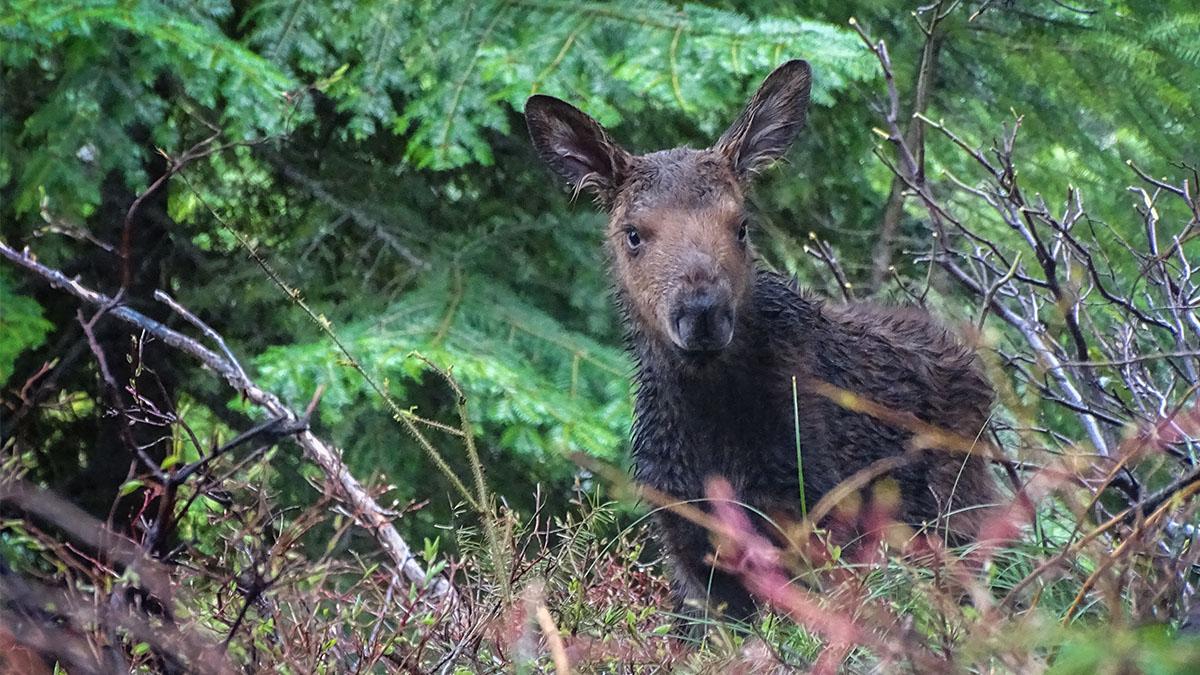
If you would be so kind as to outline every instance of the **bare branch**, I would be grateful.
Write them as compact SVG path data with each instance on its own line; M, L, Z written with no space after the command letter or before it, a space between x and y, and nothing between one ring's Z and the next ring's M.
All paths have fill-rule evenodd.
M448 581L440 577L431 579L414 556L411 549L391 523L387 513L349 471L340 455L340 451L317 437L306 428L296 434L296 440L304 450L307 457L320 467L338 499L343 502L358 524L370 532L401 574L414 584L428 587L435 597L454 598L454 592ZM236 363L218 354L196 341L126 306L116 305L109 310L109 314L154 336L171 347L189 354L226 380L232 387L271 416L293 424L303 418L285 405L273 394L258 387ZM88 304L103 307L112 303L112 298L87 288L74 279L67 278L62 272L39 263L29 252L20 253L0 241L0 256Z

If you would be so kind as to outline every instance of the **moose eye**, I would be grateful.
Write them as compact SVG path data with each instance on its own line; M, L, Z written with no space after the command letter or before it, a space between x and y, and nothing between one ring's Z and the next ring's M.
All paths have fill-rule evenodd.
M632 226L626 227L626 242L631 251L636 251L643 243L638 230Z
M745 219L740 224L737 233L737 239L739 243L743 243L746 241L748 234L748 223Z

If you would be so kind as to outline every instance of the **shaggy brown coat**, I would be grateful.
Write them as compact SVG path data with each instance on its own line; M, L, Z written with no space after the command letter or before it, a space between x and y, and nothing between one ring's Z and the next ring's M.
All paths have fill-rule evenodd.
M759 268L748 240L744 191L753 174L785 152L804 122L811 76L807 63L792 60L770 75L733 126L708 150L680 148L636 156L624 150L590 117L558 99L538 95L528 101L525 114L536 149L575 191L593 190L610 215L607 240L618 300L628 324L630 348L637 364L633 455L639 480L680 500L703 500L706 479L721 476L753 511L799 518L801 510L796 430L798 424L802 448L804 493L810 506L840 482L878 460L908 452L912 433L870 415L855 413L816 392L814 383L826 383L968 439L982 433L992 404L992 392L973 354L923 310L858 303L836 306L806 294L788 280ZM973 534L997 491L986 461L976 456L929 451L891 473L901 496L898 518L915 526L938 527L961 537ZM733 576L710 568L710 534L667 510L658 515L662 538L674 562L679 598L706 598L735 616L752 613L754 602ZM792 378L799 384L798 416L793 408ZM772 528L759 518L764 533Z

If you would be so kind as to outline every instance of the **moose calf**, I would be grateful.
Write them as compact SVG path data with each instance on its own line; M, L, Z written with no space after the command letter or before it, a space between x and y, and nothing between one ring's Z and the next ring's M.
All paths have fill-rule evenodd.
M606 236L617 297L628 327L630 349L637 362L633 455L639 480L680 500L703 500L706 479L718 475L730 483L739 500L759 513L801 515L796 427L801 437L804 491L810 505L843 480L880 459L906 454L913 433L876 417L851 411L817 392L821 382L962 437L977 438L989 415L993 393L969 351L922 310L865 304L833 305L805 294L787 280L756 266L744 196L751 177L785 152L805 122L811 79L808 63L794 59L772 72L735 122L710 149L677 148L635 156L613 141L597 122L573 106L551 96L535 95L526 102L526 119L536 151L576 191L591 190L610 215ZM900 520L970 537L997 491L984 458L930 450L891 472L901 497ZM706 599L735 616L753 613L755 603L733 575L710 568L712 548L708 532L666 510L659 514L660 532L674 564L678 599ZM794 412L793 377L800 388Z

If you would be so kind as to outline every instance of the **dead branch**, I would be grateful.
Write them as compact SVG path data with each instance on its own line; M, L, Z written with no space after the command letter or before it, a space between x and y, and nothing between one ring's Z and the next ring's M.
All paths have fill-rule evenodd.
M18 252L0 241L0 256L86 303L98 307L110 307L108 314L152 335L173 348L191 355L228 382L232 387L274 419L281 420L288 425L300 422L304 417L284 404L276 395L260 388L247 376L236 360L219 354L193 339L128 307L114 303L112 298L92 290L57 270L41 264L28 251ZM294 434L308 459L319 465L335 497L344 504L360 526L369 531L395 566L397 571L413 584L427 588L434 597L454 600L454 590L445 578L429 578L410 548L391 523L389 515L350 472L342 460L340 451L319 438L305 427Z

